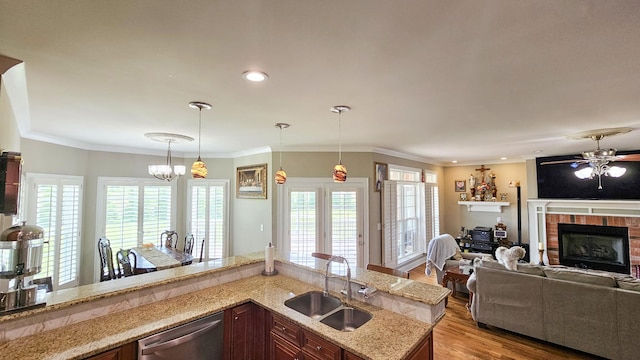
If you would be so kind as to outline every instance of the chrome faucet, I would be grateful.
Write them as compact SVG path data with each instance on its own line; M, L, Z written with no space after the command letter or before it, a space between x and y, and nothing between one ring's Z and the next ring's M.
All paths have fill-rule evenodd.
M346 264L347 269L346 280L346 290L345 288L346 296L346 301L349 302L352 300L351 281L351 272L349 264L346 258L339 256L331 256L328 261L326 265L326 269L324 279L324 286L323 295L328 296L329 278L330 278L329 273L329 269L331 262L337 262Z

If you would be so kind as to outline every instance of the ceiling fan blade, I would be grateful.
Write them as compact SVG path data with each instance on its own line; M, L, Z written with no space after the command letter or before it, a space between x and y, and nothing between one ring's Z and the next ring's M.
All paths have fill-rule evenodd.
M588 163L588 160L572 159L574 160L563 160L553 161L541 162L540 165L560 164L571 163L577 163L579 164L584 163Z
M617 155L617 157L616 161L640 161L640 154L629 154L625 155Z

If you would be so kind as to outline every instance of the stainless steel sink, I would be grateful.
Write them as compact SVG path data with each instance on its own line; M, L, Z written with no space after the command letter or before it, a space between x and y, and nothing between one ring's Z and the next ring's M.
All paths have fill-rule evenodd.
M338 308L342 303L339 298L329 295L324 296L322 292L314 291L306 293L285 301L285 306L286 306L314 319L320 318L326 314Z
M372 314L365 311L349 307L345 307L323 318L320 322L325 324L337 330L348 332L353 331L367 322L372 318Z

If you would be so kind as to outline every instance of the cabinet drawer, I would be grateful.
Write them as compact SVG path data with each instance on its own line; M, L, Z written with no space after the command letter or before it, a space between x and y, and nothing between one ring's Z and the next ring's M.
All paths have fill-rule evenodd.
M276 315L272 315L271 326L271 331L276 334L289 341L295 345L301 347L302 343L301 342L302 337L301 332L301 328L289 321L281 317Z
M310 355L313 359L332 360L341 360L341 348L316 335L309 332L305 331L303 335L303 343L302 350L305 355Z

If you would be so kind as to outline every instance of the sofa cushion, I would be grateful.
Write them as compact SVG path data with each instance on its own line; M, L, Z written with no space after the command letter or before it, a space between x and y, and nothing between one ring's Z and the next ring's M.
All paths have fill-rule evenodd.
M590 272L585 270L565 268L545 268L544 272L547 277L557 279L595 285L609 287L618 287L614 277L608 274Z
M635 280L629 279L617 279L617 284L620 288L633 291L640 292L640 280L636 279Z
M541 276L545 276L544 268L542 266L538 265L534 265L527 263L518 263L517 266L517 271L520 272L533 275Z
M493 269L502 270L507 270L506 267L495 260L489 257L484 257L486 258L483 258L479 261L474 261L474 264L482 266Z

